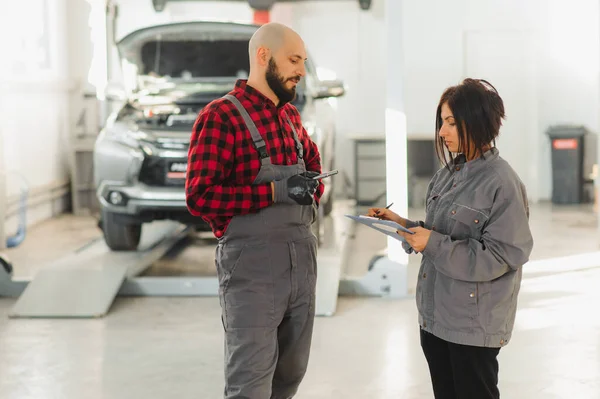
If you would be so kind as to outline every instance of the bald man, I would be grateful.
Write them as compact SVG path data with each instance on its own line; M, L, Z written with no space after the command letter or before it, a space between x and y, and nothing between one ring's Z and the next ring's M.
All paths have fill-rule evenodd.
M223 326L225 333L225 398L252 399L293 398L305 374L309 357L314 318L315 302L317 239L311 230L319 200L323 193L323 183L312 178L321 172L319 151L303 127L298 110L290 103L295 97L297 84L305 74L306 51L302 39L293 30L272 22L258 29L249 42L250 75L247 81L238 80L229 94L210 103L200 112L194 127L189 150L186 196L189 211L207 221L218 239L216 258Z

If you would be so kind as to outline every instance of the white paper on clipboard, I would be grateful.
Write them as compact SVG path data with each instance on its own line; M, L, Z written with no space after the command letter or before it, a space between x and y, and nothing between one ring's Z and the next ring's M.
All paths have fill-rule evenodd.
M366 216L344 215L351 219L367 226L396 239L403 242L404 238L397 233L398 230L409 233L410 234L414 234L414 232L393 221L386 220L382 220L377 218Z

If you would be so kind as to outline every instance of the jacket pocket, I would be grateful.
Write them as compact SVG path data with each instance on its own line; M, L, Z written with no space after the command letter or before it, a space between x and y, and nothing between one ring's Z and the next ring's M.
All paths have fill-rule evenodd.
M454 239L463 239L470 238L479 239L482 234L483 227L488 218L487 214L483 211L457 204L454 204L450 213L450 219L454 221L453 226L452 224L450 236Z
M439 198L439 194L432 192L426 200L426 209L425 207L426 212L430 212L428 211L432 210L432 205L434 205L436 200Z
M479 321L483 330L487 333L491 332L492 328L492 312L493 308L492 301L492 282L478 282L477 285L477 305L478 309Z
M484 283L489 291L489 295L481 297L480 312L487 314L486 326L489 332L496 334L503 334L511 331L515 317L517 304L517 299L521 280L520 273L516 271L512 271L499 278L488 283Z
M434 318L436 322L441 324L445 328L452 331L461 332L472 332L478 318L478 301L477 284L453 279L441 273L436 274L434 293Z

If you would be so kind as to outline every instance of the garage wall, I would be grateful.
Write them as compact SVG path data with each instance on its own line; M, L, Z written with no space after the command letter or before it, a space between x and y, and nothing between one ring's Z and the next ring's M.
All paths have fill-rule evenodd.
M431 138L433 134L435 108L443 90L464 78L470 69L467 63L479 65L480 77L499 76L498 71L514 70L520 54L528 55L522 68L527 73L513 82L528 85L523 89L534 94L521 97L510 92L515 88L510 81L497 80L498 89L505 98L507 116L506 129L514 130L515 119L523 119L519 112L526 109L526 116L517 129L519 134L506 131L500 148L507 157L525 147L530 153L528 158L513 156L511 160L527 182L531 199L550 199L551 192L550 146L545 134L548 127L557 124L582 124L594 133L598 133L599 81L598 76L600 39L598 0L583 0L568 2L557 0L532 0L525 2L517 0L423 0L404 2L402 25L405 66L397 68L404 75L404 92L409 138ZM284 15L305 39L318 63L335 71L349 84L348 96L339 101L339 129L344 138L359 135L382 135L384 126L385 68L383 2L378 0L370 11L364 12L353 2L310 2L284 6L291 8ZM509 57L500 57L493 66L481 59L467 61L467 36L479 33L492 36L495 42L501 42ZM346 160L340 167L353 177L350 141L340 140L337 159ZM533 54L527 54L520 40L513 40L514 48L510 47L511 38L520 35L530 43Z
M7 171L7 185L9 200L19 194L23 178L29 188L31 197L27 216L30 224L60 212L65 208L68 185L68 171L66 147L68 143L69 107L69 90L74 86L68 76L67 45L67 0L28 0L13 3L0 14L0 33L3 58L0 67L0 133L3 137L4 150L0 157L0 169ZM7 234L13 234L16 224L16 217L9 217L7 225Z
M533 69L537 115L530 116L536 121L536 130L522 132L523 137L505 145L504 153L516 151L525 144L531 152L532 169L538 168L540 181L537 194L540 199L549 199L551 194L550 145L544 133L551 124L583 124L594 133L598 133L599 82L598 78L599 60L599 13L597 0L581 0L570 2L558 0L454 0L450 2L439 0L404 1L405 84L405 94L408 129L410 135L429 135L433 128L433 117L439 96L445 87L459 82L465 75L465 32L495 32L499 37L520 34L529 35L534 42L532 64L520 67ZM527 99L517 97L516 101L505 104L508 118L514 117L520 108L529 107ZM514 65L503 64L504 60L499 58L497 68L514 69ZM517 41L513 53L521 51ZM530 189L530 195L535 199L536 193Z

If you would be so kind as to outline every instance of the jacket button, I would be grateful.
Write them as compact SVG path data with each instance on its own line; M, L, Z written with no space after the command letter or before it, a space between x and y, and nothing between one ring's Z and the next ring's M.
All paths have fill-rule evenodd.
M223 232L221 230L217 230L215 233L215 235L217 238L221 238L223 236Z
M503 345L505 341L502 339L500 341L501 346L502 345Z
M474 221L475 224L478 224L479 222L478 218L477 220L476 218Z
M472 298L474 298L475 294L474 293L470 293L469 297L470 296Z
M426 278L427 276L427 275L425 272L423 275L424 280Z
M456 212L457 211L453 210L451 212L452 215L456 214Z
M461 168L457 166L455 169L456 171L460 171Z
M427 327L427 325L425 321L423 321L423 327Z

